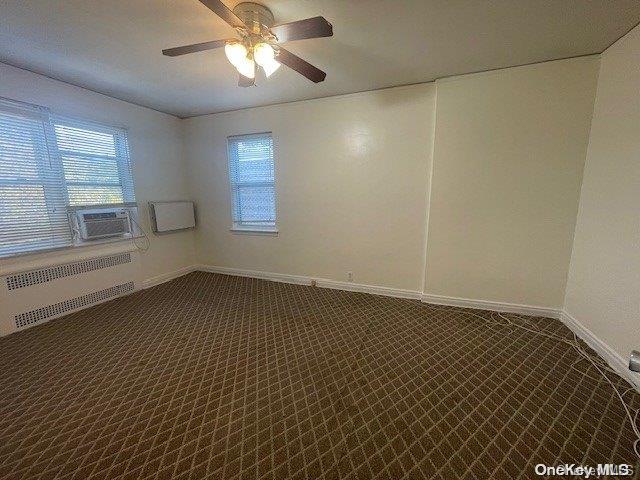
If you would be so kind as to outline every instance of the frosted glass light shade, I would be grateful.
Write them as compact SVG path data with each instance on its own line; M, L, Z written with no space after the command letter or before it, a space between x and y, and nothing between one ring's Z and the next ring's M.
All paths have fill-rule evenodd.
M281 65L280 63L275 60L272 60L271 62L261 65L264 70L267 77L267 78L271 76Z
M261 66L264 67L274 61L274 57L275 53L273 49L269 44L263 42L255 45L254 50L254 58L256 63Z
M254 61L245 57L243 61L236 65L235 65L239 73L244 76L248 78L255 78L255 65Z
M245 46L240 43L229 43L225 45L225 53L227 57L231 64L237 67L240 64L247 58L247 54L248 52Z

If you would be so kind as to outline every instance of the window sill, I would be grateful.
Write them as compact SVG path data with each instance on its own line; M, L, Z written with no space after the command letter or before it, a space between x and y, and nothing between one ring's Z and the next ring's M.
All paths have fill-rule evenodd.
M278 236L279 232L277 229L268 229L250 228L234 227L230 229L231 233L236 234L252 235L267 236Z
M107 256L115 254L135 251L136 247L131 238L103 240L91 243L87 242L83 244L58 248L26 252L16 255L0 258L0 276L10 275L27 271L80 261L101 256Z

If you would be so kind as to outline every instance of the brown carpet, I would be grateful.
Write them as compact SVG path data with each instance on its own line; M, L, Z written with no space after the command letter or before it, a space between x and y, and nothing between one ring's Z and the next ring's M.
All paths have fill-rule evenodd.
M36 478L83 479L91 478L166 479L371 479L496 479L535 478L534 464L583 463L635 463L632 429L611 389L597 373L564 344L517 329L487 323L476 316L499 318L492 313L428 305L421 302L197 272L173 281L0 339L0 478ZM509 316L549 332L569 335L569 331L556 320ZM639 407L640 396L628 391L625 397ZM624 391L628 385L611 375Z

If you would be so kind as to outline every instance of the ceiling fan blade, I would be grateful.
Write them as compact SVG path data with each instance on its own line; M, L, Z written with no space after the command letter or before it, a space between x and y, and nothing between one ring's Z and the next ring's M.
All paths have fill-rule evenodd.
M166 49L162 51L163 55L170 56L178 56L191 53L224 47L228 41L235 41L233 40L216 40L214 41L206 42L183 46Z
M310 18L275 26L271 28L272 33L276 36L279 42L284 42L304 39L324 37L328 37L333 35L333 29L331 24L322 16Z
M245 25L242 20L235 15L222 1L218 0L200 0L202 3L215 13L227 23L235 28L245 28Z
M326 73L285 49L281 47L277 47L279 51L277 55L276 60L294 70L314 82L317 83L324 81L326 77Z

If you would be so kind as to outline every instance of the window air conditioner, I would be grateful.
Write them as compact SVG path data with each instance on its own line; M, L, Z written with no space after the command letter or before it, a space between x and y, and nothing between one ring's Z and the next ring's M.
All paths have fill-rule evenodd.
M76 212L80 238L85 241L112 237L125 236L130 236L132 232L130 214L127 209L119 208L103 208L99 209L78 210Z

